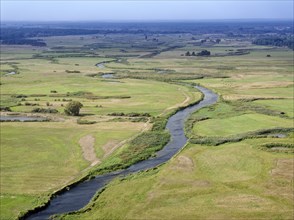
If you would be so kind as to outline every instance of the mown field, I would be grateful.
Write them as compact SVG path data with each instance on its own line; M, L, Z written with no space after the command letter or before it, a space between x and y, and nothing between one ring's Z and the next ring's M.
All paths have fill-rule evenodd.
M124 140L131 137L144 128L144 123L121 122L121 123L102 122L97 125L79 125L73 122L1 122L1 219L15 219L19 214L38 205L47 200L50 194L65 185L85 174L91 163L84 159L81 146L79 145L79 141L83 136L92 135L95 139L95 151L99 161L107 160L103 157L110 150L104 147L108 145L110 148Z
M189 35L158 35L158 41L145 40L143 35L112 34L105 36L65 36L44 38L49 48L44 49L27 46L4 46L1 52L1 107L9 107L11 111L0 114L38 115L48 117L50 122L1 122L1 219L14 219L22 213L47 201L51 193L90 173L95 174L118 169L150 156L170 138L163 129L166 117L178 108L199 100L202 96L190 85L199 84L217 92L221 96L217 104L194 113L186 122L186 133L190 140L186 148L166 164L158 168L112 181L101 195L80 212L64 216L64 219L291 219L293 212L293 67L292 59L293 50L252 45L249 41L224 40L218 45L207 44L196 46ZM72 100L80 101L84 106L79 117L66 116L63 112L65 105ZM187 51L200 51L208 48L212 53L212 57L191 57L181 56ZM56 114L32 113L33 108L58 109ZM250 53L239 56L223 56L238 49L247 49ZM92 161L85 158L84 152L91 145L95 154ZM87 144L85 149L79 141L88 135L93 142ZM78 124L79 120L93 122L93 124ZM112 74L113 78L102 78L102 74ZM137 117L128 117L129 113L139 113ZM94 65L105 61L99 68ZM125 113L118 117L112 113ZM140 115L148 112L147 116Z

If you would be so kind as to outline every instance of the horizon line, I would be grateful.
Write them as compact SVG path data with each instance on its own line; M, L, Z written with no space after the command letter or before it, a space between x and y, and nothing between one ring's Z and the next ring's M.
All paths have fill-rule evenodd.
M117 19L102 19L98 20L94 19L80 20L2 20L1 18L1 23L20 22L29 22L34 23L41 22L67 22L71 23L78 22L112 22L121 23L134 22L132 23L141 22L189 22L210 21L291 21L294 19L292 18L223 18L207 19L203 19L199 18L201 19L121 19L123 20Z

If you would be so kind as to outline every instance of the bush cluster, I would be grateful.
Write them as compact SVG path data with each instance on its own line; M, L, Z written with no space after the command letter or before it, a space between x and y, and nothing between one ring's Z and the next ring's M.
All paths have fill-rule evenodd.
M0 111L6 111L11 112L11 111L10 107L2 106L0 106Z
M132 113L134 112L130 113L125 113L119 112L121 113L110 113L107 115L112 116L119 116L134 117L150 117L152 116L148 113Z
M77 118L77 124L95 124L96 122L95 121L91 121L79 118L78 120Z
M50 108L44 109L46 108L35 108L30 112L37 113L58 113L58 110Z

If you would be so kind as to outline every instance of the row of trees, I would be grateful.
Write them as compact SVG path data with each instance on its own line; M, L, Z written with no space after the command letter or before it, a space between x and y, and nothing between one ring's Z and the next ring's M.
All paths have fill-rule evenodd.
M201 52L195 53L194 50L191 54L190 51L187 51L185 54L185 56L210 56L211 54L211 52L207 50L202 50Z
M64 111L66 115L77 116L79 115L80 111L80 110L83 106L83 104L78 101L70 101L65 107ZM58 111L59 110L49 108L49 109L40 108L36 108L32 110L32 112L39 113L57 113ZM11 111L10 107L0 106L0 111ZM49 106L48 104L47 106Z

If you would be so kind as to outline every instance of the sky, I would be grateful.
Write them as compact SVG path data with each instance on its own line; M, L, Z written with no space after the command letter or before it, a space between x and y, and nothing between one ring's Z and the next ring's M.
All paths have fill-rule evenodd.
M293 19L293 0L230 0L226 1L218 0L188 0L190 1L172 0L120 0L116 1L112 0L105 1L95 0L88 1L76 0L34 0L30 1L22 0L1 0L1 21L161 21L178 20L237 19Z

